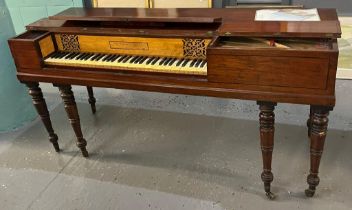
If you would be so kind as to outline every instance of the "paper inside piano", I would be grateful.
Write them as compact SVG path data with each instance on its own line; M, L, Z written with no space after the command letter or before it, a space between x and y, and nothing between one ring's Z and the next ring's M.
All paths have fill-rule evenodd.
M79 85L88 86L92 107L95 102L91 87L101 87L127 89L254 100L258 102L260 113L261 146L264 160L264 170L262 176L268 197L273 197L270 191L270 184L273 178L271 171L271 158L274 128L274 107L279 102L312 105L308 121L309 135L311 139L311 172L308 178L309 187L305 194L312 196L319 181L317 174L327 126L327 116L335 104L335 82L338 58L337 38L342 34L335 9L317 9L320 21L255 21L256 9L176 9L96 8L92 9L72 8L54 16L40 20L27 26L28 31L8 41L17 67L17 78L29 87L35 105L49 133L50 139L59 152L57 138L52 128L44 100L38 82L52 83L59 88L77 137L77 144L84 156L89 156L85 148L86 144L81 131L77 110L70 85Z

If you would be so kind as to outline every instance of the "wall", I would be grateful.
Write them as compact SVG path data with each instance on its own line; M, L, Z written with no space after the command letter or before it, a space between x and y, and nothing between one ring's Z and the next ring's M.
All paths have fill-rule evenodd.
M15 68L10 52L8 48L7 39L15 35L10 16L5 4L4 0L0 0L0 65L1 63L0 72L0 131L10 130L19 126L26 122L34 119L36 115L30 99L24 86L19 83L16 78L16 72Z
M15 29L16 34L23 32L25 30L25 26L41 18L54 15L70 7L82 7L82 0L5 0L7 4Z
M342 15L352 15L352 1L350 0L292 0L292 4L299 4L304 5L307 7L316 8L314 7L325 8L337 8L339 14Z
M0 0L0 81L0 132L15 129L34 119L37 115L35 111L30 98L27 93L27 88L23 85L19 83L16 77L16 71L11 54L8 48L7 40L15 35L24 31L25 29L25 25L29 24L41 18L53 15L67 8L74 6L79 7L83 5L81 0Z

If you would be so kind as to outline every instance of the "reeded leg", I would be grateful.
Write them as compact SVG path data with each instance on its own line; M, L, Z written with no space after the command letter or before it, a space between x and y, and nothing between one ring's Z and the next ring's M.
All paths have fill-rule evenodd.
M310 197L314 196L316 188L318 185L320 180L318 176L319 167L322 154L324 148L324 144L326 136L328 123L328 114L332 107L323 107L311 106L312 113L311 124L311 128L310 141L311 139L310 148L310 173L307 178L307 181L310 187L305 191L306 197Z
M266 194L269 199L274 199L275 195L271 192L270 187L271 183L273 180L273 174L271 171L272 156L274 141L274 128L275 118L274 109L277 103L267 102L256 102L259 106L260 110L259 119L260 117L260 137L261 147L263 162L263 171L261 175L261 178L264 183L264 187Z
M55 133L52 127L52 125L48 109L40 87L39 88L39 83L35 82L29 82L31 83L26 83L26 85L29 89L29 95L31 95L33 103L41 119L44 124L46 129L49 134L49 139L51 143L52 143L54 147L56 152L59 152L60 150L58 142L58 137Z
M76 141L77 147L81 149L82 154L84 157L88 157L88 152L86 149L87 142L86 141L83 137L83 135L81 129L80 121L78 112L74 96L72 90L71 85L57 85L60 91L65 107L68 117L77 138L77 143Z
M93 89L93 88L89 86L87 86L88 95L89 97L88 102L89 102L91 106L92 112L94 115L96 112L96 104L95 106L96 100L94 96Z
M311 129L312 115L312 108L310 108L310 112L309 117L307 121L308 135L309 138L311 133Z

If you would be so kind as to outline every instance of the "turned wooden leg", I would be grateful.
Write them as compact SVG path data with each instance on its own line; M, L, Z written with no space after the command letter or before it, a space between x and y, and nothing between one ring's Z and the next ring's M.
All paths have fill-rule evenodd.
M55 133L52 127L52 125L48 109L40 87L39 88L39 83L35 82L30 82L32 83L26 83L26 85L29 89L29 95L31 95L33 103L41 119L44 124L46 129L49 134L49 139L51 143L52 143L54 147L56 152L59 152L60 150L58 142L58 137Z
M263 162L263 171L261 175L261 178L264 183L264 187L266 194L269 199L274 199L275 195L271 192L270 187L271 183L273 180L273 174L271 171L272 156L274 141L274 126L275 118L274 109L277 103L267 102L258 102L259 107L260 111L259 117L260 121L260 140Z
M325 107L311 106L312 114L311 122L310 145L310 173L307 178L307 181L310 187L305 191L306 197L310 197L314 196L316 188L319 184L320 180L318 176L319 167L322 154L324 148L324 144L326 136L328 123L328 114L332 107Z
M55 85L59 88L61 96L63 100L68 117L77 138L77 143L76 141L77 147L81 149L82 154L84 157L88 157L88 152L86 149L87 142L86 141L83 137L83 135L81 129L80 121L78 111L75 100L72 90L71 85Z
M309 138L310 136L311 132L311 128L312 124L311 126L312 120L312 115L313 111L312 113L312 108L310 108L310 112L309 117L307 121L308 135Z
M91 106L92 112L94 115L96 112L96 104L95 106L96 100L94 96L93 89L93 88L89 86L87 86L88 95L89 97L88 102L89 102Z

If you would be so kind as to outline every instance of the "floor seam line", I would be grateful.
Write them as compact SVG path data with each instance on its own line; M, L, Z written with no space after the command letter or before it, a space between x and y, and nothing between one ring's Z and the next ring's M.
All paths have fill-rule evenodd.
M65 165L61 168L53 178L53 179L49 181L49 183L45 186L43 190L40 191L38 195L34 198L28 206L27 209L30 209L37 199L39 199L42 195L56 179L69 164L78 154L78 151Z

